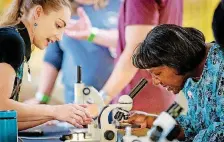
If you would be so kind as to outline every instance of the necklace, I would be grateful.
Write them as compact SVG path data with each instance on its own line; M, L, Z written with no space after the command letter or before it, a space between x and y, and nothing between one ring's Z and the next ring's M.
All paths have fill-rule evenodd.
M30 67L27 59L25 55L24 56L24 61L27 65L28 71L28 81L31 82L32 80ZM15 28L17 32L18 32L22 39L22 35L21 37L20 33L17 28Z

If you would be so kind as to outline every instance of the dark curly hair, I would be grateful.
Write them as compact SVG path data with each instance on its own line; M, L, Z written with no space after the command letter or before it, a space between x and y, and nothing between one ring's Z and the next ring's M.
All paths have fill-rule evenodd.
M194 70L202 61L204 59L206 52L206 47L205 38L203 34L198 30L194 28L185 28L175 25L169 24L165 24L156 27L148 33L145 39L136 49L132 57L132 61L135 67L142 69L149 69L153 67L164 66L164 65L176 69L180 75L183 75Z

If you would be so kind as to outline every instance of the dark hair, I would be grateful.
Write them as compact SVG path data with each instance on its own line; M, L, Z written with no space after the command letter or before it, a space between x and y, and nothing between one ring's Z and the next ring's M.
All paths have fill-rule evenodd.
M142 69L149 69L153 67L164 66L172 67L178 71L178 73L182 75L186 73L194 70L201 62L204 59L206 51L205 37L199 30L192 28L185 28L175 25L169 24L165 24L156 27L149 32L145 40L137 47L133 56L132 57L132 61L135 67Z
M213 18L212 25L213 32L216 42L220 45L224 47L224 1L220 2L215 10Z
M70 8L71 10L70 0L13 0L11 4L11 5L7 11L3 13L3 17L2 15L0 19L0 26L9 26L14 25L20 22L20 20L24 14L28 13L30 9L36 5L41 5L43 8L44 12L48 13L51 10L57 11L58 10L63 6L66 6Z

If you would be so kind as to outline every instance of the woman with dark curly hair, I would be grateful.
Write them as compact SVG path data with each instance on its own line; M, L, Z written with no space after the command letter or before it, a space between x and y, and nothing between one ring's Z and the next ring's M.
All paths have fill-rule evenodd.
M149 33L145 39L136 50L132 58L133 60L133 64L138 68L147 70L153 77L153 81L155 85L161 85L176 94L182 90L188 102L188 110L187 115L180 116L176 119L180 129L180 134L176 137L180 140L198 142L213 141L220 142L224 140L224 50L217 43L210 43L206 44L204 36L201 32L193 28L185 28L174 25L163 25L156 27ZM146 123L149 128L151 127L152 123L155 118L150 117L142 114L136 113L129 118L128 122L140 124Z

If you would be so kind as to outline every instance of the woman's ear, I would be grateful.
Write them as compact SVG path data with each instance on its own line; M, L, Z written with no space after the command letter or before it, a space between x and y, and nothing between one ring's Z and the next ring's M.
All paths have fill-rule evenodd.
M34 7L34 11L33 16L34 20L40 19L38 18L43 14L44 10L43 12L43 7L39 5L38 5Z

